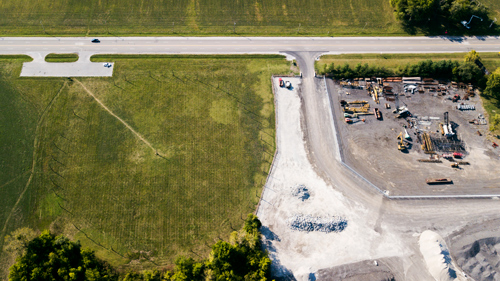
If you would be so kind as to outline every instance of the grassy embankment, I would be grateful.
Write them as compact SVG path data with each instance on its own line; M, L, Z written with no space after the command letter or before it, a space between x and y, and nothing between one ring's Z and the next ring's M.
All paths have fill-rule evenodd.
M194 257L206 255L214 241L227 235L242 224L242 216L254 211L274 153L274 107L269 75L289 72L290 63L278 56L242 57L149 57L140 59L117 56L93 59L116 62L112 78L80 78L71 80L60 78L18 78L23 59L0 59L0 146L2 158L0 164L0 224L2 236L23 225L38 229L48 228L82 241L83 245L96 250L98 255L119 267L133 260L132 265L141 267L169 265L180 254ZM110 110L130 126L143 140L103 108L83 87L80 82Z
M466 53L451 53L443 54L437 53L435 54L356 54L334 55L328 55L321 57L320 61L316 62L316 71L319 72L324 68L325 64L329 64L333 63L337 66L347 63L353 67L359 63L385 67L394 70L409 63L414 64L420 61L430 59L434 61L443 60L455 60L462 61ZM491 72L500 67L500 53L480 53L481 58L486 68ZM486 98L482 96L483 105L489 116L500 113L500 102L492 98ZM500 134L500 128L494 128L492 133Z

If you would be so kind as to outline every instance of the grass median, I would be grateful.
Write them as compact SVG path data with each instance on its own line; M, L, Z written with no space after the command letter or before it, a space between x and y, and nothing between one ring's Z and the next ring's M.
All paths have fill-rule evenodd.
M78 54L74 53L65 54L61 54L51 53L46 56L45 59L46 62L76 62L79 58Z
M102 56L92 60L115 61L114 76L109 78L18 78L22 60L0 60L1 82L4 89L1 98L1 124L5 124L0 138L7 157L0 163L1 197L3 235L23 225L38 229L48 228L80 240L85 246L96 250L99 256L118 266L146 267L168 265L180 254L194 257L207 255L211 244L241 226L243 217L255 209L274 154L274 107L270 75L290 73L290 63L282 58L260 56L256 58L244 57L148 57L144 59Z

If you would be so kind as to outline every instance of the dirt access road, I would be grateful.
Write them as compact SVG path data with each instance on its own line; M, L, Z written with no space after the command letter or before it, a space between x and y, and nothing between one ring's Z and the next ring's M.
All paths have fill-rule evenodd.
M500 214L500 202L494 199L388 200L365 182L356 177L340 163L329 101L325 89L325 80L314 77L314 59L321 53L313 52L287 53L295 57L303 73L303 78L292 82L297 87L285 95L276 87L278 156L266 187L258 213L263 223L264 242L273 259L273 273L286 279L312 280L334 275L341 271L349 271L354 280L379 280L377 276L385 276L388 269L396 280L435 280L429 272L418 243L420 234L426 230L431 230L442 236L451 250L451 255L455 260L453 245L468 245L471 241L500 235L497 224ZM303 232L290 229L289 224L290 218L297 214L316 216L340 216L346 219L347 225L344 231L327 233L317 232ZM311 198L304 201L290 195L295 184L303 184L309 188ZM375 261L382 266L367 268L361 265Z

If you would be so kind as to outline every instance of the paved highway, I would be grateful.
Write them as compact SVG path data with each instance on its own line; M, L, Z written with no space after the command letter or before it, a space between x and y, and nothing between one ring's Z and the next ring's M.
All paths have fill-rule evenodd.
M145 53L154 54L230 54L253 53L274 53L288 51L300 52L305 51L311 51L325 53L411 53L434 52L466 52L472 49L481 52L495 52L500 51L500 37L337 37L200 37L108 37L100 38L101 43L91 43L92 38L84 37L1 37L0 42L0 54L27 54L37 57L36 53L43 54L51 52L62 53L69 53L76 52L86 54L108 53L141 54Z

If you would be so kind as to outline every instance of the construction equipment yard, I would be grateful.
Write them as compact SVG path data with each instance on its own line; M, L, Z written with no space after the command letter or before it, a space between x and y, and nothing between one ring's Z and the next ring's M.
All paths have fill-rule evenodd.
M500 149L496 147L500 141L489 134L487 121L478 91L471 85L417 78L393 78L355 79L351 81L328 82L340 146L340 150L344 163L353 169L366 179L389 195L394 196L421 195L479 195L500 193L499 171Z

